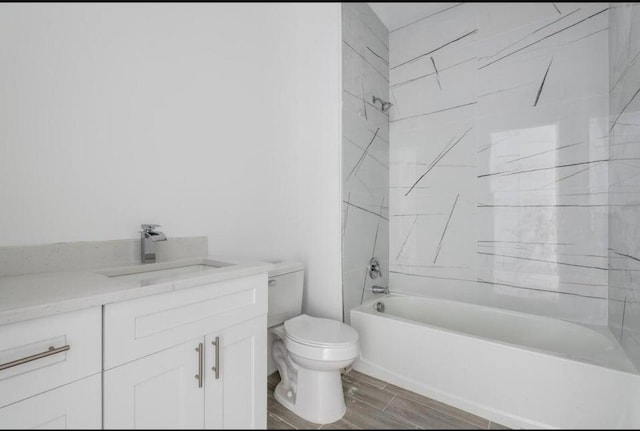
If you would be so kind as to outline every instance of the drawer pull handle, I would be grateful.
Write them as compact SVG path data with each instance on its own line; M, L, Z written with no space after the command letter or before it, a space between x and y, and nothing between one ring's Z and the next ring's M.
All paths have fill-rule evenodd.
M211 368L215 373L215 379L219 379L220 365L219 363L220 359L220 338L216 337L212 344L215 348L215 366Z
M194 350L198 353L198 373L195 377L198 381L198 387L202 389L203 383L203 343L199 343L198 347Z
M55 348L51 345L48 350L44 352L42 352L29 356L19 359L2 364L0 364L0 371L17 366L43 358L66 351L70 349L70 345L66 345L61 347Z

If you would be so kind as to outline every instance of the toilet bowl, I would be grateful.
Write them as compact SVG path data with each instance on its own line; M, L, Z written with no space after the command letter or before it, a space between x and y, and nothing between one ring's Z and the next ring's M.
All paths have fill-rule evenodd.
M329 423L339 420L346 411L340 372L342 368L350 366L359 354L358 334L356 330L337 320L312 317L302 313L302 301L304 282L304 266L298 262L275 262L269 274L268 291L268 374L279 371L281 380L273 393L277 401L297 415L310 422L321 424Z
M275 341L271 347L272 355L282 379L274 391L275 399L297 415L310 422L321 424L331 423L340 419L346 411L340 371L351 364L359 354L358 332L348 325L335 320L313 317L303 314L283 322L285 323L270 329Z

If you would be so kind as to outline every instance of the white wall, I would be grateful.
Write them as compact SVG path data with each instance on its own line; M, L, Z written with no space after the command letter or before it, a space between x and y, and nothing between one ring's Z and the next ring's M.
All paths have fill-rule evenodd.
M340 4L83 4L2 4L0 13L0 246L136 238L140 223L160 223L168 237L208 235L210 254L267 259L301 259L307 266L306 312L335 318L341 317L340 264L340 74L341 47Z

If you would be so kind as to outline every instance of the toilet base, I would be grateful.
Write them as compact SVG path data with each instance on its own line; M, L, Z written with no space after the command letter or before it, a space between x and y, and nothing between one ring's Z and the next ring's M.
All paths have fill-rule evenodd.
M281 381L274 390L274 396L278 402L298 416L310 422L321 424L327 424L337 421L343 417L346 411L340 370L328 371L319 371L299 369L297 376L298 382L297 386L298 390L294 393Z

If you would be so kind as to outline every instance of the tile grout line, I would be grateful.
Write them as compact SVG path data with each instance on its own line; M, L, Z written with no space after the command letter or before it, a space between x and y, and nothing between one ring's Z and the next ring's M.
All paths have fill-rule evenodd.
M457 412L451 412L446 409L442 409L437 406L428 405L413 398L406 398L392 389L396 388L392 384L381 381L375 382L383 384L380 386L361 377L358 372L352 374L346 374L341 377L346 377L353 381L354 384L360 383L368 385L391 395L390 399L381 409L363 400L356 400L373 409L373 411L378 411L391 419L395 420L410 427L420 428L421 426L402 417L399 417L394 414L387 411L392 402L397 398L411 402L465 424L472 427L482 427L479 429L491 429L492 421L478 416L484 423L484 427L473 420L468 420L467 418L459 416ZM269 412L271 416L294 429L301 429L292 424L284 418L276 414ZM313 429L326 429L325 424ZM350 421L343 419L347 424L355 425ZM460 413L469 413L461 410ZM343 380L343 384L348 383ZM347 392L344 397L348 397Z
M415 403L422 407L436 411L449 417L458 420L462 421L474 427L478 425L471 422L465 418L460 416L455 412L450 412L438 406L428 405L417 400L404 397L400 394L394 393L394 396L385 407L385 410L391 402L396 396L403 400ZM486 421L488 427L492 422L485 418L475 415L480 419ZM470 414L472 415L474 414L458 409L462 413ZM418 394L420 397L423 397Z
M282 422L288 425L292 428L295 429L299 429L294 426L294 425L290 423L280 416L271 412L268 411L268 414L276 418Z
M394 393L393 396L380 411L385 412L386 409L395 398L396 398L397 394Z

